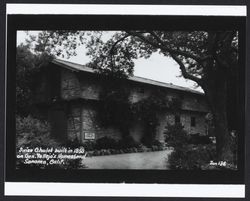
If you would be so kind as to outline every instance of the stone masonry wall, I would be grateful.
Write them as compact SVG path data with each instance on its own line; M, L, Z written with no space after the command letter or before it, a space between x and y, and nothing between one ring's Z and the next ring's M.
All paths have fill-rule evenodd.
M70 106L68 117L68 137L71 141L76 138L83 142L85 142L84 133L95 133L96 139L105 136L109 136L117 139L121 139L121 134L117 128L104 128L97 122L97 110L95 105L90 103L79 103ZM208 110L204 99L202 96L198 96L194 94L188 94L176 91L166 89L166 96L170 97L181 97L183 110L180 115L181 123L183 124L186 131L191 134L197 133L206 134L205 113L200 112ZM64 69L61 72L61 97L65 100L70 100L78 98L82 98L84 100L93 100L98 101L101 88L100 84L96 78L87 75L77 76L77 73ZM131 102L136 102L149 96L154 87L146 85L138 85L135 83L131 83L127 86L131 88L131 93L130 98ZM164 141L164 135L163 135L167 122L174 125L175 115L169 112L159 114L160 124L157 129L156 138L160 141ZM138 122L130 128L131 133L138 142L143 134L143 126ZM196 118L196 127L191 127L191 116Z
M95 135L95 139L97 139L106 136L119 140L121 138L121 134L119 130L115 128L109 127L111 128L106 128L102 127L98 121L97 115L97 110L95 105L91 103L87 103L85 104L78 104L71 107L68 117L68 132L69 136L68 139L73 141L76 137L80 142L84 142L88 140L85 139L85 133L94 133Z
M68 124L68 140L73 141L75 139L80 139L81 133L81 114L80 105L78 104L74 105L70 105L70 106L67 118Z
M195 134L200 133L198 134L205 135L206 133L206 129L205 114L197 113L188 112L184 112L181 116L181 121L184 126L184 129L190 134ZM196 124L193 128L191 125L191 117L194 117L196 122Z
M68 70L63 69L61 72L61 95L62 99L67 100L76 99L74 98L79 98L81 93L80 83L78 79L77 78L75 73Z
M86 141L85 137L85 133L95 133L95 139L102 138L100 137L108 136L117 140L121 139L121 134L119 130L113 127L105 128L101 126L97 119L98 112L95 105L90 104L92 103L85 104L77 104L70 107L71 108L68 117L68 139L73 140L76 138L82 142ZM179 114L181 122L188 134L194 134L199 133L203 135L206 134L206 129L205 114L200 113L188 112L184 112ZM168 123L173 125L175 122L175 115L169 112L159 114L159 125L157 128L156 139L164 143L165 139L164 132ZM143 135L144 130L143 129L143 124L140 122L135 122L133 126L130 129L130 133L133 138L139 142ZM191 117L195 117L196 124L194 128L191 125Z
M184 131L185 129L188 133L189 134L194 134L198 133L202 135L208 134L207 133L207 129L206 127L207 125L205 121L205 115L204 113L190 112L183 111L183 112L178 114L179 117L180 115L180 122L184 127ZM157 128L156 139L160 141L164 142L165 139L164 132L168 123L172 125L175 123L175 115L169 112L167 112L159 115L159 125ZM191 124L191 117L195 117L196 124L195 127L192 127Z
M61 94L62 98L68 100L76 98L80 98L94 100L98 100L101 89L101 85L97 78L92 75L85 75L77 76L77 73L64 69L63 68L61 76L62 77L61 82L62 87L61 88ZM185 110L204 112L208 111L204 96L193 94L185 93L183 92L170 90L166 88L166 95L168 98L175 97L179 97L182 101L182 109ZM129 100L134 103L148 97L158 86L150 86L146 84L145 85L134 83L127 84L131 91Z
M94 104L88 103L90 104L82 105L81 111L82 119L82 124L81 141L83 142L87 140L84 137L85 133L95 133L96 139L101 138L105 136L107 136L118 140L119 139L121 138L121 134L119 130L113 127L103 128L98 121L98 116L97 118L98 112L96 107Z
M208 110L207 104L204 96L200 96L189 94L185 94L187 95L182 96L182 108L183 110L196 111L203 112L207 112Z
M72 99L79 98L94 100L98 100L101 86L98 82L98 80L94 79L90 76L82 75L80 79L76 72L68 71L70 70L65 70L63 69L61 73L61 95L63 99L68 100Z

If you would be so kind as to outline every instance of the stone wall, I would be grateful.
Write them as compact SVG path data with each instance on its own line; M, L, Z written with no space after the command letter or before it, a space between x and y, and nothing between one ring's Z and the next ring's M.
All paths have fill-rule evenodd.
M79 80L77 78L76 73L73 72L68 70L62 69L61 72L61 98L65 100L69 100L77 98L80 98L81 91L80 84Z
M206 112L208 111L208 108L207 103L204 96L197 95L195 94L186 94L182 96L181 95L182 105L182 109L185 110L193 111Z
M196 134L198 133L202 135L205 135L207 131L206 126L205 118L205 114L192 112L183 112L181 116L181 122L184 126L184 129L190 134ZM191 126L191 117L194 117L196 122L194 127Z
M94 100L98 100L100 92L102 87L99 82L97 77L92 74L82 74L77 77L77 72L73 72L62 68L61 79L61 94L62 98L68 100L76 98L80 98ZM182 109L185 110L204 112L208 111L207 105L204 96L200 95L187 93L182 91L177 91L165 88L167 89L163 89L166 93L166 97L171 98L176 97L182 100ZM129 98L132 103L137 102L145 98L149 97L152 92L158 88L157 86L151 86L147 84L143 84L130 81L127 86L130 90L130 96Z
M140 85L138 86L130 84L130 85L127 86L130 88L130 95L129 100L133 103L135 103L150 96L151 91L150 88L141 86Z
M70 106L70 111L68 114L68 139L73 141L76 137L79 141L84 142L88 140L85 137L85 133L94 133L96 139L106 136L113 138L117 140L121 139L121 133L118 128L111 127L105 128L101 126L97 116L98 114L97 108L95 103L91 103L79 104L75 104ZM186 111L178 114L180 117L180 121L184 127L188 134L194 134L199 133L205 135L207 131L206 126L205 118L205 114L201 113ZM158 116L159 120L159 125L156 132L156 139L164 143L165 139L164 131L166 131L166 125L175 123L175 115L170 112L163 112ZM143 122L137 121L131 126L130 131L131 136L137 141L139 142L143 136L144 129L143 126ZM195 117L196 124L194 128L191 125L191 117Z
M104 127L100 125L97 115L98 115L97 106L96 108L95 103L87 103L83 104L76 104L71 106L70 109L68 116L68 132L69 136L68 139L73 141L76 137L80 142L84 142L88 140L89 139L85 139L85 133L94 133L95 137L95 140L102 137L107 136L116 139L121 139L121 134L119 130L113 127L104 128Z
M196 134L198 133L202 135L206 135L207 133L207 125L205 121L205 113L192 112L188 111L183 111L177 115L180 116L180 123L184 126L184 130L186 130L188 134ZM168 124L173 125L175 122L175 115L169 112L167 112L165 113L159 114L159 125L157 128L156 139L160 141L164 142L165 139L164 132L165 131ZM196 124L193 128L191 125L191 117L194 117L196 122Z
M80 97L84 99L97 100L99 99L99 95L101 90L101 86L97 79L93 79L93 77L84 76L80 81L80 86L81 90Z
M61 75L61 97L65 100L73 100L81 97L84 100L93 100L89 101L70 105L68 115L68 137L71 141L76 138L82 142L86 141L85 137L85 133L94 133L96 138L96 139L107 136L117 139L121 139L121 134L119 130L115 128L105 128L101 126L97 119L98 111L94 101L98 101L101 88L97 78L90 74L82 74L80 75L74 72L62 68ZM165 89L167 98L179 97L182 101L182 110L180 114L180 119L186 131L191 134L197 133L206 134L205 112L207 111L207 106L204 97L199 95L176 91L169 89ZM131 92L130 99L131 102L137 102L149 96L157 87L148 85L139 84L132 82L128 84ZM164 132L166 129L167 123L174 124L175 122L175 115L170 112L162 112L159 116L160 123L157 129L156 138L160 141L164 142ZM134 126L130 127L130 132L136 141L139 141L143 135L143 125L139 122L135 122ZM195 117L196 121L195 127L191 127L191 117Z
M68 125L68 140L70 140L72 141L76 139L80 139L81 135L81 121L82 123L81 114L81 108L80 104L70 104L68 110L69 110L68 113L67 117Z
M66 100L74 99L76 98L80 98L94 100L98 100L101 87L100 84L97 79L93 79L93 75L86 75L82 74L80 75L75 72L63 69L61 73L61 97Z

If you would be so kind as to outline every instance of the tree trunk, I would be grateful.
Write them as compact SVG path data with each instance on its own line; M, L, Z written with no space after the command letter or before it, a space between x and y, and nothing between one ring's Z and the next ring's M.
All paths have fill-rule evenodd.
M220 161L227 161L227 162L231 161L232 157L232 151L230 147L230 134L228 128L227 115L226 111L221 110L217 110L214 114L215 136L216 134L216 144L217 160ZM217 106L227 102L218 99L219 102L215 103Z
M223 80L223 76L219 77L220 78L216 80L212 78L210 83L208 80L208 83L204 90L211 109L212 111L214 124L215 128L216 144L217 160L219 161L223 161L230 162L232 159L232 151L230 147L230 134L228 128L227 107L227 81L225 77Z

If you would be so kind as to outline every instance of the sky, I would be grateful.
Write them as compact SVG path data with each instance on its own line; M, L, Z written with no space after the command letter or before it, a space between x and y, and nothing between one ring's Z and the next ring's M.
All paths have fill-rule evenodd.
M156 52L151 55L151 57L147 59L141 58L134 61L135 63L134 72L134 76L137 76L146 78L162 82L168 83L172 83L172 84L189 88L199 91L203 90L199 87L197 88L195 83L193 81L185 79L181 77L181 73L179 68L176 62L172 59L164 56ZM77 56L73 56L68 59L57 57L60 59L66 60L80 64L84 65L85 64L90 61L89 57L85 55L86 51L84 46L81 46L76 49ZM25 39L29 36L23 31L17 31L17 45L22 44L20 43L25 43ZM37 31L33 32L29 32L29 33L34 34L38 33L37 32Z

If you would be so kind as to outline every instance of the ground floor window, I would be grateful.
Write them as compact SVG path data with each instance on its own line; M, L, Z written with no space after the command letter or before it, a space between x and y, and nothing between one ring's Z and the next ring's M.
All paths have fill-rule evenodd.
M175 124L180 123L180 116L179 115L175 115Z
M191 117L191 127L195 127L196 125L196 118L195 117Z

